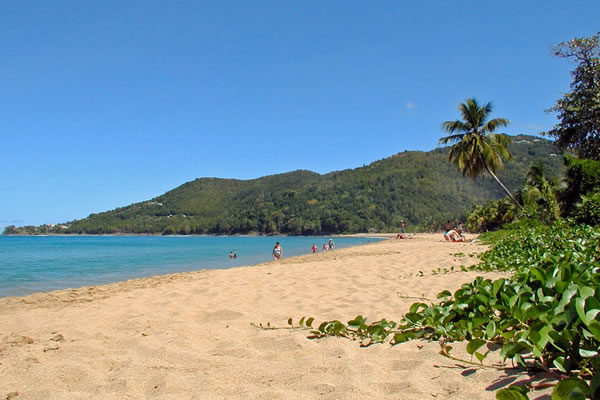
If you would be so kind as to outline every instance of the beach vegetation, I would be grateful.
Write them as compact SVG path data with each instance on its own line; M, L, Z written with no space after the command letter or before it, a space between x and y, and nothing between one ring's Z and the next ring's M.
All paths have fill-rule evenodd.
M559 123L550 130L544 134L556 138L556 142L561 148L574 151L579 157L600 160L600 33L589 37L575 38L569 41L560 43L553 48L553 54L557 57L566 59L575 63L575 68L571 71L572 81L570 85L571 90L563 95L548 112L558 113Z
M508 225L520 221L519 226L535 224L550 224L563 218L571 219L578 223L596 225L600 223L600 161L585 159L580 159L566 154L564 160L566 172L562 185L554 178L547 178L542 165L536 163L531 166L524 185L518 192L518 197L522 199L525 206L525 210L518 210L507 198L490 201L483 205L476 205L466 219L466 227L472 232L487 232L503 228L508 228Z
M502 236L495 236L492 248L480 256L482 262L468 269L479 271L510 271L510 276L494 280L479 277L463 285L453 293L445 289L437 295L437 303L420 301L412 304L398 322L384 319L370 323L361 315L345 323L338 320L324 321L310 331L310 339L337 336L359 341L362 346L388 342L393 345L416 339L439 341L442 355L483 368L511 369L516 368L546 372L542 388L549 380L554 380L553 399L600 398L600 228L584 225L574 225L560 219L555 224L514 227ZM497 399L528 398L528 390L537 388L534 382L522 387L512 386L497 391ZM466 341L466 352L472 356L472 360L461 360L453 356L451 342ZM511 360L511 365L486 364L487 357L495 348L503 360Z
M600 160L582 159L566 155L565 160L566 170L565 177L566 189L559 193L559 197L562 203L563 214L568 216L575 212L577 204L581 202L583 196L589 196L600 190Z
M504 164L503 160L512 159L508 147L510 139L506 134L494 133L500 128L505 127L511 122L504 118L489 119L493 109L491 101L482 105L474 98L468 98L464 103L460 103L458 107L462 120L447 121L442 124L442 129L451 135L440 138L440 144L453 144L448 155L449 160L461 171L463 175L474 179L486 172L496 181L508 196L519 208L523 208L509 190L496 175L496 171L503 168Z

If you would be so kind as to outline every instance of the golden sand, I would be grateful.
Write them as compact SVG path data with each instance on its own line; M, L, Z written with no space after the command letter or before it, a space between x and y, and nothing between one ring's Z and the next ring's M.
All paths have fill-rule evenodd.
M482 273L470 272L432 273L433 270L470 265L478 260L470 255L484 251L486 247L475 243L448 243L439 235L421 235L405 240L391 240L325 253L314 254L247 267L165 275L107 285L0 299L0 398L29 399L454 399L495 399L494 390L527 377L500 370L481 369L441 356L439 343L414 341L394 346L383 344L361 347L358 342L337 338L309 340L307 330L260 330L250 324L257 323L286 327L288 318L315 317L315 325L326 319L348 320L360 314L373 321L383 318L399 321L411 304L421 297L434 301L436 294L445 289L454 290ZM457 356L466 357L463 345L454 345ZM501 274L486 274L494 279Z

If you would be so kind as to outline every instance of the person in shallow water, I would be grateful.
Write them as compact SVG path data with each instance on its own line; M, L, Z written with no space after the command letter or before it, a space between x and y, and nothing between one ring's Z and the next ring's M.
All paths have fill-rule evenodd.
M282 249L279 242L276 242L272 252L274 259L278 260L279 259L281 258L282 254Z

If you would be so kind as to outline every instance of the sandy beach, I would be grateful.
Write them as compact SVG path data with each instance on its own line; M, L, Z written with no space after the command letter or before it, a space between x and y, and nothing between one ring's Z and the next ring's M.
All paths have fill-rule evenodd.
M439 355L439 342L414 341L394 346L384 343L361 348L358 342L340 338L308 339L309 332L296 329L260 330L251 323L286 327L288 318L315 317L315 325L324 320L337 319L345 322L360 314L372 321L384 318L397 321L420 296L434 302L436 294L445 289L454 290L479 275L496 278L502 275L469 272L433 273L432 270L470 265L478 261L473 255L486 249L479 243L446 243L440 235L420 234L409 240L389 240L351 248L281 260L255 266L174 274L134 280L113 284L0 299L0 399L431 399L495 399L494 390L527 378L512 371L477 368ZM467 359L463 344L455 344L455 355Z

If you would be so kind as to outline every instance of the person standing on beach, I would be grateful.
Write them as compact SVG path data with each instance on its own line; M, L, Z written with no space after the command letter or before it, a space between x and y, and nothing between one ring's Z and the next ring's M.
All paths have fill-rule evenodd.
M332 250L333 252L335 245L332 239L329 240L328 248L331 252Z
M312 247L312 251L313 253L317 253L317 248L316 244L313 244Z
M282 249L279 242L276 242L272 252L274 259L278 260L281 258L282 254Z
M322 248L322 252L326 252L328 249L327 243L324 242Z

